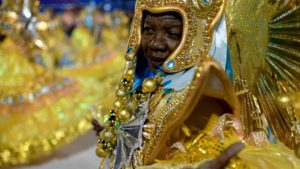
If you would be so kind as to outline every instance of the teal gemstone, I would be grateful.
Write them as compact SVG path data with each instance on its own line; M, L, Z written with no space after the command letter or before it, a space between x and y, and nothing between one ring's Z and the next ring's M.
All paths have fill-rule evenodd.
M208 5L210 2L210 0L202 0L203 4Z
M164 89L164 94L166 94L170 93L174 91L173 89Z
M165 86L168 86L172 84L172 80L169 80L165 82L164 81L163 86L167 87Z
M170 60L166 65L167 69L173 69L175 66L175 61L174 60Z
M114 128L118 130L122 128L121 124L118 122L116 122L114 127L116 127Z
M128 48L126 54L131 54L133 52L133 48Z

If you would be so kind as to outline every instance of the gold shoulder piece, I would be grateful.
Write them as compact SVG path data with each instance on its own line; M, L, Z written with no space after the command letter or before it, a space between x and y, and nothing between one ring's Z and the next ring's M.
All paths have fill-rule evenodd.
M143 149L142 148L143 155L142 157L145 165L153 163L155 159L161 159L165 158L164 156L168 142L175 140L170 140L170 135L183 124L187 122L188 119L198 116L206 116L205 112L210 110L208 109L204 110L198 106L200 99L207 97L221 101L224 101L230 108L232 112L227 113L233 113L237 116L239 116L239 106L237 98L235 96L234 91L227 76L219 65L215 61L208 59L203 60L196 70L194 78L189 86L184 90L163 99L154 111L153 115L149 119L149 124L155 124L155 131L151 139L145 141ZM165 103L169 98L173 99L169 103ZM201 126L201 121L198 121L199 127ZM226 109L221 113L226 113Z

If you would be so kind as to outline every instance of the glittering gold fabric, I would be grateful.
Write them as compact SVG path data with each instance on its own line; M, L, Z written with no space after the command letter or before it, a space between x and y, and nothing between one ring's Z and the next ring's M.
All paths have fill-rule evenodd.
M176 142L172 147L174 151L173 157L167 160L156 160L156 163L152 165L139 167L139 168L144 169L154 169L163 168L167 169L184 168L201 168L201 165L216 157L228 146L236 141L240 140L237 130L229 124L235 121L233 119L229 120L225 120L227 124L223 125L224 129L222 131L224 138L221 142L217 139L216 140L217 135L212 134L207 128L199 133L189 137L185 142ZM266 144L259 147L248 145L235 157L230 160L230 162L226 168L237 169L244 169L249 168L254 169L258 169L262 168L267 169L284 168L295 169L300 167L299 159L293 155L295 154L282 143L277 143L276 145ZM216 121L213 119L219 117L212 117L207 124L214 126L222 121ZM228 116L228 114L224 114L221 118Z
M226 9L225 11L227 23L228 40L230 47L231 56L234 61L233 68L233 72L235 76L242 75L244 78L253 83L249 84L251 89L253 88L255 80L261 70L259 69L254 69L252 65L256 65L258 68L263 67L267 67L266 64L267 64L263 56L266 54L269 35L268 34L268 26L269 22L276 11L276 7L273 5L268 3L268 0L231 0L226 2Z
M97 103L105 96L107 97L106 93L113 90L113 86L117 82L113 79L119 77L115 75L111 79L103 75L93 76L104 70L99 68L101 64L106 65L105 61L93 66L99 69L91 68L85 72L76 71L73 76L77 79L65 79L46 72L40 67L28 61L18 46L8 38L1 44L0 57L0 78L1 82L0 87L0 97L1 101L0 106L0 167L25 163L49 153L63 145L68 144L78 136L84 133L91 128L90 121L90 116L91 106ZM110 63L109 68L114 65L118 66L120 63L119 57L114 55L106 64ZM112 73L118 70L107 69ZM96 77L102 77L99 81ZM82 76L77 73L80 72Z

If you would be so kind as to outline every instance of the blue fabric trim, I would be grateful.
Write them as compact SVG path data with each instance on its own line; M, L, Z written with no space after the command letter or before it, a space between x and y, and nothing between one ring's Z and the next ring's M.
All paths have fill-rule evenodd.
M225 70L229 77L231 81L233 81L233 77L232 66L231 61L230 50L228 46L227 45L227 50L226 55L227 55L226 59L226 63Z
M275 135L273 135L271 130L270 127L267 127L267 133L268 141L272 144L276 144L277 143L277 139Z
M164 87L165 88L172 84L172 80L169 80L163 83Z

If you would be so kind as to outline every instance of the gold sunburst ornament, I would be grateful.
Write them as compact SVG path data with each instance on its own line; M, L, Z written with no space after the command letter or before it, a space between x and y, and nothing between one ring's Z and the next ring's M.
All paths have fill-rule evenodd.
M295 111L295 107L289 103L289 96L300 91L299 84L300 71L299 48L299 15L300 7L294 0L284 5L283 1L268 1L264 0L259 2L245 1L228 2L227 16L228 16L229 41L231 52L231 58L235 80L235 86L237 91L244 91L239 96L242 108L241 114L247 136L251 137L252 134L265 128L270 129L264 133L270 137L273 135L280 141L284 143L289 147L294 149L295 145L299 143L299 117ZM276 142L275 138L272 142ZM256 48L260 50L253 50Z

